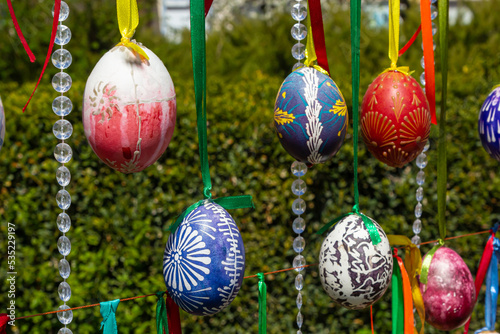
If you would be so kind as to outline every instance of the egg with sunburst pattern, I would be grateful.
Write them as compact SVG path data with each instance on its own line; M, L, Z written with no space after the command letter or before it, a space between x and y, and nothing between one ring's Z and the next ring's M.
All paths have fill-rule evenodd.
M388 71L378 76L369 86L363 98L360 119L362 137L368 149L378 160L392 167L402 167L416 158L422 151L429 137L431 124L431 118L428 101L422 88L412 76L396 71Z
M478 125L479 135L484 148L492 158L500 161L500 87L495 87L486 99L481 108L479 116Z

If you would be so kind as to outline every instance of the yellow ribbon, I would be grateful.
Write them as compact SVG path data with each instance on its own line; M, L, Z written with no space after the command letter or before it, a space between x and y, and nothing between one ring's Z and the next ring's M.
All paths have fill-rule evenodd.
M121 41L117 45L122 45L127 47L138 53L141 57L149 60L149 58L143 49L138 45L130 40L133 36L138 25L139 21L139 17L138 8L136 0L117 0L117 13L119 29L122 36Z
M425 314L424 304L419 285L418 276L422 266L422 260L420 250L417 246L412 243L408 237L400 235L388 235L389 243L393 245L405 246L405 258L404 262L410 281L414 306L421 320L421 325L420 334L424 334ZM414 332L418 333L417 329L415 328Z
M410 75L415 72L410 70L408 66L403 66L397 67L396 65L392 66L391 64L391 67L386 69L382 72L379 74L387 73L385 72L395 71L400 72L406 75Z
M304 65L309 67L313 67L314 68L320 72L328 76L330 76L328 72L324 69L315 63L317 60L317 55L316 55L314 43L312 30L310 17L309 12L309 6L308 8L308 12L307 19L306 23L308 32L307 36L306 47L305 56L306 54L306 60L304 61Z
M388 55L391 61L391 68L395 68L397 65L399 49L399 39L400 17L400 0L389 0L389 51Z

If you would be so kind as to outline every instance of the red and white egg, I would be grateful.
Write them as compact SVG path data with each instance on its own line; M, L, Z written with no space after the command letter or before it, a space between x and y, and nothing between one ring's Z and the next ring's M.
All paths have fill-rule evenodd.
M160 59L152 51L141 45L150 60L143 59L136 53L127 47L119 45L107 52L99 61L88 78L85 89L83 103L83 121L85 133L89 143L96 154L103 162L112 168L124 173L132 173L141 171L155 162L165 151L172 137L175 125L176 115L176 98L174 86L168 71Z
M363 98L360 119L362 137L368 149L378 160L392 167L401 167L415 159L422 151L429 137L431 124L431 117L427 100L422 88L412 76L396 71L388 71L380 75L370 84L366 93Z

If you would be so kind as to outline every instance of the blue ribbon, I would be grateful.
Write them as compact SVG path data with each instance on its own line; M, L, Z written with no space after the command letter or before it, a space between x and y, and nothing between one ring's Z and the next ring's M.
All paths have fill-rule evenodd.
M500 241L498 238L494 238L493 245L494 250L493 251L486 278L486 285L485 308L485 327L474 332L478 334L484 331L494 331L495 329L498 294L499 283L498 276L498 260L500 256Z
M112 301L102 302L100 304L100 313L103 318L100 329L102 329L104 334L117 334L118 332L117 328L116 315L115 315L119 302L121 300L117 299Z

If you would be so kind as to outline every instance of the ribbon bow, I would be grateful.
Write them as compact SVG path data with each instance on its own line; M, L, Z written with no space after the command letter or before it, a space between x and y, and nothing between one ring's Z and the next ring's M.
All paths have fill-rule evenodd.
M136 0L117 0L117 13L119 29L122 37L120 42L116 45L122 45L127 47L138 53L142 58L149 60L148 56L142 48L134 42L130 40L133 36L138 25L139 21L139 17L138 8Z
M116 311L120 302L119 298L115 300L100 303L100 313L103 318L100 329L103 329L103 334L117 334L118 332L117 328L116 315Z

